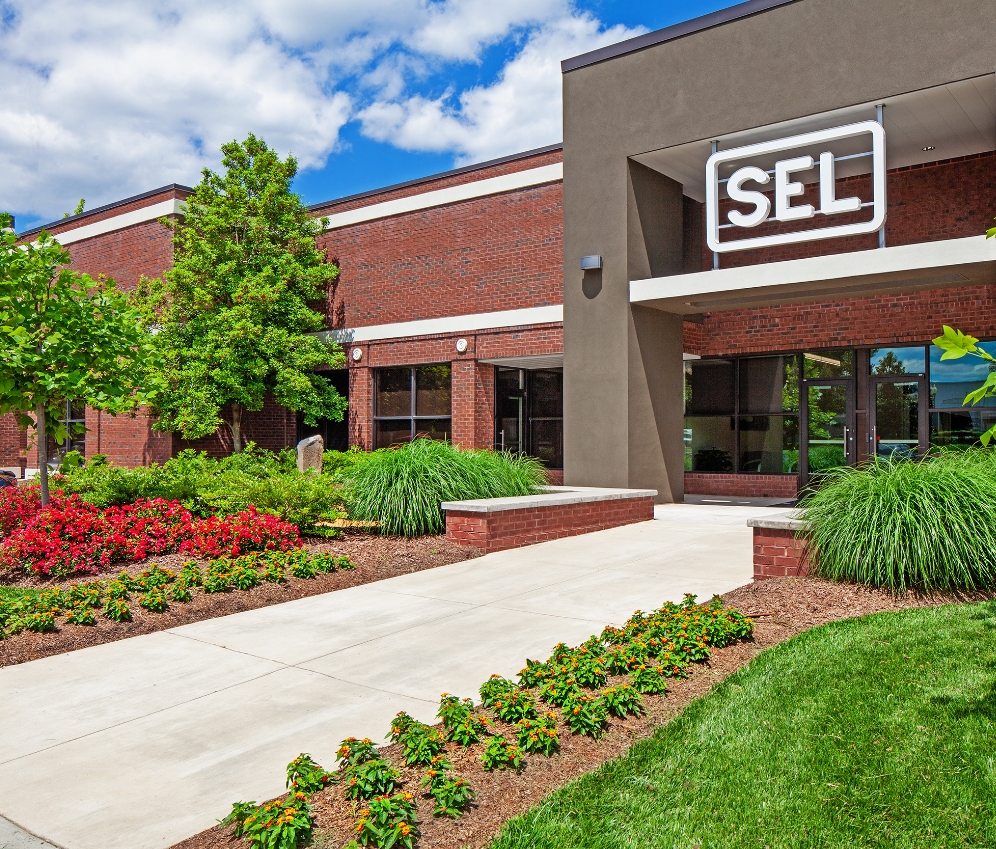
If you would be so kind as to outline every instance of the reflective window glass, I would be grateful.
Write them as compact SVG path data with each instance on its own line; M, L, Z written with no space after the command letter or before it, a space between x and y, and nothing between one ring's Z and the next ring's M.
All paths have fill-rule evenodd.
M847 377L853 375L853 352L849 350L828 350L826 351L807 352L803 354L804 372L803 377L810 379L814 378Z
M703 359L687 363L685 400L686 404L686 415L730 414L735 413L735 361L731 359Z
M877 375L925 374L925 349L922 345L915 347L881 348L874 348L870 350L870 374Z
M386 448L396 444L411 441L411 419L403 420L378 420L376 430L377 435L376 448Z
M531 419L530 424L530 440L531 454L550 468L563 468L563 423L561 418L550 418L548 419Z
M987 378L990 371L996 370L996 365L972 355L967 355L959 359L941 361L943 351L935 346L930 346L930 408L960 408L974 405L966 405L964 401L966 395L980 386ZM977 346L996 357L996 342L982 342ZM996 407L996 398L986 398L973 407Z
M799 443L798 418L794 416L755 415L739 417L740 442L739 471L746 473L777 474L798 472L798 455Z
M563 418L563 372L559 370L536 370L531 373L531 418Z
M996 410L980 409L976 410L933 412L930 416L930 441L932 446L950 450L959 450L980 445L979 437L996 423Z
M451 440L452 436L451 418L438 418L436 419L416 419L414 422L415 436L441 441Z
M415 370L416 401L415 416L450 416L451 410L451 369L449 365L418 366Z
M736 444L735 435L735 419L729 416L686 416L685 421L684 440L685 444L686 470L701 472L733 472L734 468Z
M880 382L875 387L875 426L876 452L879 456L894 459L912 459L917 456L919 441L919 396L918 381L908 382Z
M847 386L842 384L818 385L811 384L807 386L808 402L808 431L807 435L808 455L808 468L810 473L824 471L846 465L846 453L845 430L847 422Z
M378 417L397 416L411 416L411 368L393 368L380 370L377 375L377 384L378 388L376 409Z
M793 412L798 410L798 377L797 358L792 356L744 358L740 360L740 385L739 414Z

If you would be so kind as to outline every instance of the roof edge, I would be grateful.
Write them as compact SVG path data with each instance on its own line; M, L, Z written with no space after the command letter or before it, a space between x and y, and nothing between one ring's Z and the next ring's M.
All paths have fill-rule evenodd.
M307 209L311 211L338 204L371 197L388 192L420 185L490 167L532 157L563 149L563 143L557 143L490 160L415 179L309 205Z
M734 6L613 44L596 50L563 60L561 64L562 74L664 43L776 8L798 2L800 0L748 0Z
M31 235L50 228L70 223L80 222L90 216L114 209L124 205L169 191L181 191L192 193L193 188L179 184L173 183L126 198L86 211L25 230L17 234L20 237Z

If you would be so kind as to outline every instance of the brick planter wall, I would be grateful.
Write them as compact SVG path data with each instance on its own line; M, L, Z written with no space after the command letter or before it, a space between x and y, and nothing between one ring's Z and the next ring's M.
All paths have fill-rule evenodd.
M460 509L486 504L487 500L476 502L457 502L443 507L446 512L446 537L458 544L472 546L488 552L520 547L559 538L572 536L653 519L655 492L647 490L632 490L632 496L620 496L620 490L607 490L604 499L593 495L573 503L543 503L548 496L537 496L515 499L494 499L489 502L510 502L516 505L533 500L531 506L512 506L508 509ZM596 493L598 490L575 490L575 492Z
M798 475L780 475L684 472L684 494L737 496L746 497L782 497L793 500L798 494Z
M748 522L753 528L753 556L754 580L758 581L774 577L795 576L806 576L809 572L809 565L805 557L806 540L796 536L802 524L796 520L773 520L755 519Z

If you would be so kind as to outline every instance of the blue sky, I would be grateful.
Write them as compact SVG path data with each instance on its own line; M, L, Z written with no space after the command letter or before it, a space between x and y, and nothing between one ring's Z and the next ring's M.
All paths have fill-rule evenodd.
M195 183L203 167L217 167L219 144L254 131L283 153L294 152L302 166L295 188L310 204L561 141L559 60L734 4L720 0L614 2L610 0L288 0L163 0L154 4L123 0L83 3L73 0L0 0L0 74L5 81L0 110L0 209L15 213L19 230L60 217L85 196L88 209L168 183Z

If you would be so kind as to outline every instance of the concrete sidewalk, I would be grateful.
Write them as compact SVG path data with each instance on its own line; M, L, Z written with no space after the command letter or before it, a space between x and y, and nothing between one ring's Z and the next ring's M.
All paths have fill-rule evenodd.
M403 710L424 721L433 722L441 691L476 697L477 688L493 671L512 676L530 658L545 658L556 642L578 643L610 623L620 624L636 609L650 610L691 591L706 599L752 580L752 543L747 518L776 512L762 507L674 505L657 508L654 521L487 555L473 560L0 669L0 816L65 849L140 849L167 846L214 824L236 800L266 800L284 791L284 766L300 752L307 751L331 768L339 741L349 735L382 739L394 714Z

